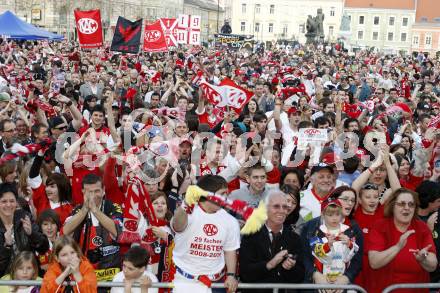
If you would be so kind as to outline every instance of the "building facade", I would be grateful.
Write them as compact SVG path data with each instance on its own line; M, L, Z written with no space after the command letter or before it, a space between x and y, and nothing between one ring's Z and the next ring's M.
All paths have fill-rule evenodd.
M278 40L296 40L302 43L306 42L306 23L308 15L316 16L318 8L322 8L324 16L324 29L325 39L331 41L336 41L342 16L344 4L344 0L229 0L225 0L225 18L231 20L231 26L234 34L254 35L254 40L265 42L272 42Z
M412 27L415 22L417 5L415 0L346 0L345 5L344 12L350 19L351 38L350 43L353 48L361 48L374 47L387 53L402 53L406 54L411 51L412 33Z
M207 0L203 1L199 0L184 0L184 13L190 15L201 15L201 42L209 42L213 40L215 35L221 28L224 22L225 16L224 10L217 1L213 1Z
M436 0L418 0L417 7L416 20L412 28L412 43L411 52L423 52L428 54L433 57L437 54L440 54L440 1Z

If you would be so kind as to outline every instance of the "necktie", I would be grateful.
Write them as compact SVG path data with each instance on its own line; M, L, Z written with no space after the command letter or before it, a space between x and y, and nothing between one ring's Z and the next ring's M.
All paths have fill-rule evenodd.
M271 231L272 237L271 249L272 255L275 255L278 251L280 247L281 232L275 232Z

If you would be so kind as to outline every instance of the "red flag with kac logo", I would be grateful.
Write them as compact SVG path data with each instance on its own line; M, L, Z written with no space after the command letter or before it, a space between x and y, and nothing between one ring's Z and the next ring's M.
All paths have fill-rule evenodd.
M253 95L253 93L239 86L230 79L226 77L220 84L219 86L213 85L205 81L200 82L200 87L206 99L212 104L217 107L224 107L228 106L237 109L242 109L249 101Z
M164 52L168 51L168 48L165 36L159 20L157 20L157 21L151 24L146 24L144 34L144 45L143 50L147 52Z
M93 10L85 11L75 10L74 12L79 42L81 48L95 48L103 46L103 37L100 10Z

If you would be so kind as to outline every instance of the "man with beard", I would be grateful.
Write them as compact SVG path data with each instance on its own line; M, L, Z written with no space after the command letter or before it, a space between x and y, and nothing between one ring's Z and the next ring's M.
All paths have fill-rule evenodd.
M320 163L312 167L310 180L311 182L311 189L306 190L301 192L300 196L301 198L300 202L301 204L300 215L306 222L321 215L321 204L335 187L336 185L336 178L334 173L334 169L332 166L325 163Z

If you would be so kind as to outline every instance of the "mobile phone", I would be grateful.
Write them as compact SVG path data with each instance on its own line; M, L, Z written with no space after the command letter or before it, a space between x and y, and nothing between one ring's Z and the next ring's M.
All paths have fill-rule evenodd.
M439 159L435 161L434 166L436 169L440 169L440 159Z

